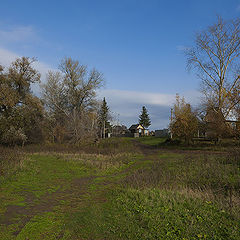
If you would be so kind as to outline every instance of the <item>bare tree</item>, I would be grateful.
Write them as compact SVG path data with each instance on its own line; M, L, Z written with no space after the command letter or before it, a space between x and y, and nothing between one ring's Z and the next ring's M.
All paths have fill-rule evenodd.
M62 61L59 67L63 75L64 81L64 86L65 92L67 96L68 104L70 110L76 109L79 111L86 108L90 106L93 101L96 94L96 90L103 85L103 75L95 69L91 69L89 72L86 65L80 65L78 61L70 58L66 58L62 60Z
M61 73L57 72L49 71L46 77L47 81L46 83L42 85L42 93L44 101L47 107L50 111L56 115L57 114L63 114L67 116L69 116L69 114L66 110L66 98L64 90L63 77Z
M198 77L202 80L202 92L206 95L207 101L210 99L225 118L234 111L235 107L240 103L240 70L239 62L240 50L240 19L231 20L226 22L220 17L218 17L217 23L209 27L204 31L197 34L195 42L196 46L186 50L187 59L189 68L196 68Z
M62 128L58 128L63 130L64 124L67 131L69 140L76 142L83 138L87 135L91 135L94 130L96 123L94 116L96 111L96 104L95 98L97 89L103 85L103 75L95 69L88 71L87 66L78 64L80 63L70 58L64 58L59 66L60 72L49 72L47 76L47 83L43 85L43 97L48 108L58 123L61 122Z

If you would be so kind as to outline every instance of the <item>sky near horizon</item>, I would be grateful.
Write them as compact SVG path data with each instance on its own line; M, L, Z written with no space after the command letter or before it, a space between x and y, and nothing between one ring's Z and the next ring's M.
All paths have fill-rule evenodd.
M94 67L105 75L106 86L99 91L98 98L105 97L115 117L116 121L129 127L138 121L138 116L143 105L148 109L152 123L151 129L158 129L167 127L169 121L170 109L174 102L175 93L183 94L187 100L195 106L200 100L199 87L199 81L193 73L189 73L186 69L186 59L183 53L184 49L194 45L194 37L196 33L215 23L218 14L227 20L240 16L240 0L181 0L164 1L160 0L75 0L28 1L24 0L14 1L1 1L0 30L0 64L7 66L18 56L37 57L38 61L36 66L42 74L42 81L44 81L46 72L50 69L57 69L60 61L63 57L69 56L90 67ZM34 92L39 95L39 89L35 86Z

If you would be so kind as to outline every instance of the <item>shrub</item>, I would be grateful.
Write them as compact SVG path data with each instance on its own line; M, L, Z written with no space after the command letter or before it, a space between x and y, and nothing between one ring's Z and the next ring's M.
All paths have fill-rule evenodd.
M2 143L12 146L17 145L15 144L20 144L24 145L27 139L27 137L24 132L22 128L16 129L15 127L11 126L9 129L4 132L1 139L2 141Z

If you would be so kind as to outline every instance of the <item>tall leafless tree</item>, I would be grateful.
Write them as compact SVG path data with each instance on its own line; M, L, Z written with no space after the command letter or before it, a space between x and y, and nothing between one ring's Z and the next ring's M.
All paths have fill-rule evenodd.
M239 63L240 49L240 19L236 19L229 21L225 21L220 17L217 18L217 23L209 27L204 31L197 34L195 41L195 47L189 48L186 51L188 63L188 67L196 69L198 77L202 80L202 91L205 95L207 100L213 102L217 110L222 112L223 116L226 118L232 113L233 113L236 107L240 102L240 67Z

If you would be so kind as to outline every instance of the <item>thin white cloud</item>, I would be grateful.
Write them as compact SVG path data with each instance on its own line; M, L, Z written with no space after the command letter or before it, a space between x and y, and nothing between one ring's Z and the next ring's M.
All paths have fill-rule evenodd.
M167 94L153 93L134 91L128 91L118 90L106 89L108 90L103 90L100 92L100 96L107 97L111 99L111 101L117 102L121 101L123 102L127 102L136 103L134 104L142 103L154 105L158 105L169 106L174 102L175 96L174 94Z
M190 49L190 47L182 45L179 45L176 47L178 51L185 51Z
M6 67L10 66L11 63L16 60L16 58L22 57L22 56L18 54L3 48L0 48L0 65L4 66L2 67ZM46 78L46 75L49 70L54 70L52 67L45 63L43 62L37 61L32 65L40 72L41 76L41 81L44 82ZM39 95L40 91L39 86L39 84L34 84L33 86L32 84L32 89L35 94Z
M6 67L10 66L11 63L16 60L16 58L22 57L22 56L18 54L3 48L0 48L0 65ZM46 74L49 70L54 70L48 64L41 62L37 61L32 65L39 71L44 78Z
M24 42L35 39L35 41L37 37L33 28L34 27L28 26L17 26L19 27L12 28L9 30L1 30L0 28L0 43L11 42Z
M0 48L0 65L5 66L9 66L11 63L12 62L18 57L19 57L19 55L15 53L2 48Z
M16 60L16 58L22 57L22 56L16 53L15 53L3 48L0 48L0 65L2 65L4 67L9 67L12 62ZM46 79L46 75L49 70L56 70L52 68L52 67L45 63L43 62L37 61L33 63L33 66L40 72L41 76L41 82L44 82ZM35 93L33 94L39 95L40 93L40 87L38 83L34 83L36 84L32 84L32 91Z

